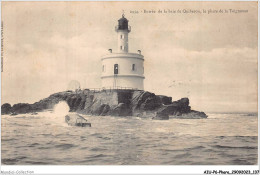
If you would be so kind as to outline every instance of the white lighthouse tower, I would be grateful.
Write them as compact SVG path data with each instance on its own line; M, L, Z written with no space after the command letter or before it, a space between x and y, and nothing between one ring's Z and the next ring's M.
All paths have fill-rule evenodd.
M102 64L102 73L101 78L102 84L102 88L107 89L118 89L122 88L143 90L144 88L143 82L144 78L144 68L143 64L144 62L144 58L139 49L137 53L129 53L128 50L129 49L128 44L128 34L131 30L131 28L128 24L128 20L122 14L122 18L118 19L118 25L114 28L117 33L118 41L118 51L115 53L112 52L112 49L108 49L109 53L101 58Z

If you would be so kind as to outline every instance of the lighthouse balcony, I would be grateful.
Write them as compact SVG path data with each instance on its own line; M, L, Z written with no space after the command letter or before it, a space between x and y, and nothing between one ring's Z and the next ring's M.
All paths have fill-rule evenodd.
M137 59L145 61L144 60L144 56L140 54L134 53L108 53L110 54L103 55L101 58L101 60L107 59L120 58L125 59L123 58Z
M119 25L118 25L116 26L115 27L115 31L117 32L121 30L123 30L121 31L125 30L129 32L131 32L131 26L124 27L123 25L123 27Z
M118 77L132 77L144 79L146 78L142 75L132 74L126 74L122 75L116 75L117 78ZM111 75L103 75L102 74L101 79L104 78L114 78L116 76L114 74L109 74Z

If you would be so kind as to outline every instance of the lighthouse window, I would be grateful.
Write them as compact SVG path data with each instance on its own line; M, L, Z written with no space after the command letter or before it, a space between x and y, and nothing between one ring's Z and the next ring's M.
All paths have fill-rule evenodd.
M123 47L124 46L120 46L121 51Z
M132 64L132 71L135 71L136 67L135 69L135 64Z
M120 35L120 38L123 39L124 37L124 35Z
M102 67L102 71L104 72L104 64Z
M118 64L114 64L114 74L118 74Z

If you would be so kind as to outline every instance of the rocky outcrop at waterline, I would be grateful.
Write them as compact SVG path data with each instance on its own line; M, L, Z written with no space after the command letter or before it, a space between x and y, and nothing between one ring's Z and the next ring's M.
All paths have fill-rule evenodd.
M170 97L159 95L146 91L136 90L109 90L95 91L86 89L84 90L75 92L69 91L61 92L53 94L48 97L37 102L32 104L23 103L19 103L12 106L9 104L3 104L1 108L2 110L2 114L20 113L27 113L38 112L49 109L53 109L54 106L61 101L66 101L70 108L70 112L76 112L84 114L100 116L137 116L145 118L151 118L155 119L164 120L169 119L169 115L176 118L207 118L207 115L203 112L193 111L189 105L189 98L183 98L177 101L172 101L172 98Z
M11 113L11 109L12 109L11 105L7 103L6 103L2 105L1 108L1 114L7 114Z

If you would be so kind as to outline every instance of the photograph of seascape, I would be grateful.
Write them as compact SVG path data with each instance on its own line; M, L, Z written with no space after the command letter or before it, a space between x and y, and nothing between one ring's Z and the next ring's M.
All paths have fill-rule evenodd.
M92 2L7 2L1 2L2 10L1 124L1 165L258 165L258 2Z

